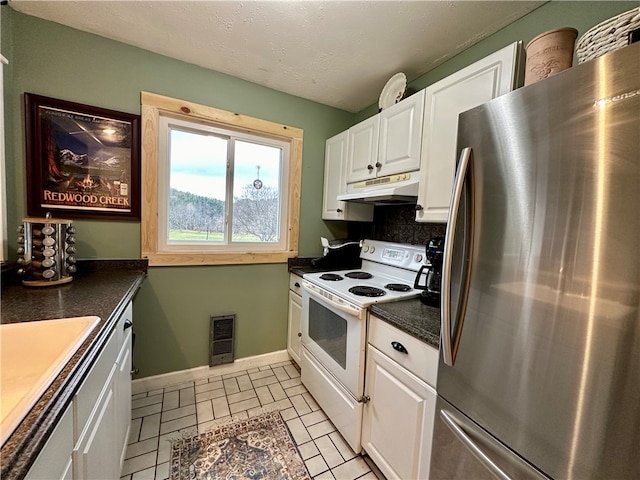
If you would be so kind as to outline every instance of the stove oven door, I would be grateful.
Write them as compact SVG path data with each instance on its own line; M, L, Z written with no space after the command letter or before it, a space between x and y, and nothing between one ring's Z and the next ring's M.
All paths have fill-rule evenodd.
M356 399L363 395L364 379L364 360L366 336L366 309L360 308L324 292L318 287L307 281L303 281L302 308L302 343L316 358L322 366L342 384Z
M316 287L303 279L302 344L301 369L302 382L356 454L361 451L361 437L364 384L364 358L366 335L366 310L352 305L333 301L319 293Z

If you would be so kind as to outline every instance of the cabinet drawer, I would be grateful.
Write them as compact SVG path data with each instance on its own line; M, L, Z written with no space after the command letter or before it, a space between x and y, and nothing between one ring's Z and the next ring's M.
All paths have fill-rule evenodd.
M119 336L116 330L111 335L76 395L74 401L74 405L76 409L76 434L79 435L87 422L92 411L96 405L99 397L113 370L115 369L116 359L119 352L118 344Z
M301 285L302 277L299 276L295 274L291 273L290 278L289 289L293 291L299 295L301 295Z
M369 320L369 329L368 342L382 352L431 386L435 388L437 379L438 357L438 350L389 324L374 315L370 315ZM406 349L407 353L403 353L397 350L393 347L392 342L396 342L402 345Z

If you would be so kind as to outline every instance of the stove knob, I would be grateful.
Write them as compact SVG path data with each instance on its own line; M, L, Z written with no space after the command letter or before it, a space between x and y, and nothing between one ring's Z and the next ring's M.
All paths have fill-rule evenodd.
M375 248L376 247L372 246L370 248L370 253L374 253L375 252Z
M414 261L418 263L421 263L423 259L423 256L420 254L416 254L415 259Z
M369 246L368 245L364 245L363 249L366 254L369 250Z

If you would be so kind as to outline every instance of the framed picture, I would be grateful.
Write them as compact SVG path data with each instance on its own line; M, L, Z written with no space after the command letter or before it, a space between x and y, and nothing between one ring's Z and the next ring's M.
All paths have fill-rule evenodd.
M27 184L27 212L29 216L44 216L47 211L56 216L77 218L140 220L140 116L32 94L25 92Z

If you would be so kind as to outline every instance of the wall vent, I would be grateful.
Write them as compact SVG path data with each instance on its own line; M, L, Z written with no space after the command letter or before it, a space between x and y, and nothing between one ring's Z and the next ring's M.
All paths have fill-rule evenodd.
M214 316L210 316L210 341L209 366L213 366L230 363L234 362L234 338L235 314L230 315Z

